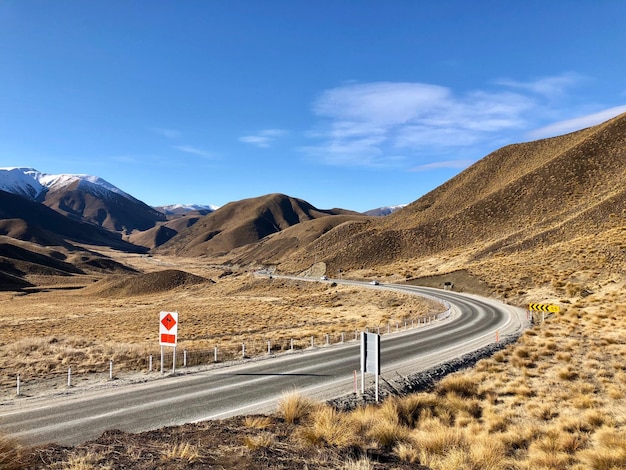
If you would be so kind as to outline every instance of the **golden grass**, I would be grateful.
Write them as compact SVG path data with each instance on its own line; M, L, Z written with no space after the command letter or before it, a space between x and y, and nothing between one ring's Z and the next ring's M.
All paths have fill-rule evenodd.
M20 455L22 451L22 447L13 439L5 435L0 435L0 468L8 470L17 470L22 468L20 464Z
M109 470L113 467L103 462L102 463L103 458L102 454L95 452L83 452L69 456L68 459L61 462L53 464L50 468L54 470Z
M266 450L272 447L275 443L275 439L274 435L268 432L263 432L257 434L244 436L243 440L243 444L250 450L256 451L257 450Z
M289 423L297 423L308 417L318 406L317 402L309 398L302 395L296 391L292 391L284 394L279 401L277 412L279 416Z
M188 442L182 442L178 443L170 444L167 448L162 451L162 461L180 461L183 463L193 463L199 460L200 454L198 447Z

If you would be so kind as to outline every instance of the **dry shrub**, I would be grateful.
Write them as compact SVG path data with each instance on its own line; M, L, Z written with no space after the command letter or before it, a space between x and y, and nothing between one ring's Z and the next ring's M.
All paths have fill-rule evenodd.
M370 428L366 435L371 440L375 442L379 446L388 448L392 447L398 443L406 440L409 432L408 428L398 424L397 420L391 421L385 419L381 419Z
M477 419L482 416L482 405L480 401L475 399L467 398L450 393L445 398L444 405L450 410L455 417L460 416L464 418L470 418Z
M558 410L553 404L543 403L536 406L529 406L529 414L533 417L542 421L548 421L556 418L559 414Z
M329 446L339 448L343 448L353 446L359 444L358 425L349 419L345 413L340 412L329 406L319 406L308 415L307 424L302 427L299 431L299 437L305 442L317 446Z
M432 416L436 415L435 409L442 403L436 396L429 394L413 394L397 401L396 406L397 414L399 423L411 427L415 427L420 419L424 418L426 416Z
M572 381L578 378L578 373L570 366L563 368L558 371L558 377L563 380L570 381Z
M68 459L62 462L53 464L50 468L56 470L56 469L61 470L110 470L113 468L108 465L104 465L101 461L103 460L103 456L97 453L88 452L75 455L71 455Z
M455 394L461 397L470 398L480 398L479 393L478 380L475 379L468 375L462 374L453 374L445 377L439 382L436 388L436 393L442 396L450 394Z
M364 407L358 407L350 413L350 418L351 420L357 428L358 432L363 434L375 424L378 420L378 408L371 405L368 405Z
M507 460L506 453L506 447L498 439L490 438L480 432L479 428L473 428L462 429L445 426L435 427L431 425L428 430L414 431L410 436L414 447L419 450L419 463L437 470L444 470L456 468L474 470L499 470L506 467Z
M375 468L374 464L366 457L363 457L357 460L347 459L340 467L338 466L341 470L371 470Z
M274 435L268 432L264 432L258 434L252 435L248 435L244 436L243 441L244 445L249 449L254 451L259 450L266 450L270 448L274 445L275 441Z
M180 442L181 443L176 443L167 448L162 451L162 460L166 461L179 460L184 462L191 463L198 461L200 457L200 452L197 446L193 445L188 442L184 443Z
M0 434L0 468L8 470L18 470L22 468L19 462L22 449L20 445L14 439Z
M619 430L606 427L603 427L596 432L592 439L594 445L587 449L580 452L580 460L585 463L589 469L598 470L609 470L626 468L626 434L623 430Z
M247 428L263 430L269 428L272 424L273 421L271 417L265 416L246 416L244 419L244 424Z
M407 462L412 464L416 464L420 462L419 458L420 452L412 443L405 442L401 442L395 446L392 453L402 461Z
M298 423L310 415L310 414L318 405L315 401L294 391L295 392L284 393L279 402L277 412L286 422L294 424L294 423Z

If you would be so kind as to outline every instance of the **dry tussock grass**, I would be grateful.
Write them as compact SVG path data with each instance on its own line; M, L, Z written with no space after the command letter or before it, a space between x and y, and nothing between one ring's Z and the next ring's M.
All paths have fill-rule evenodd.
M20 462L20 456L22 449L18 442L8 436L0 435L0 468L8 470L18 470L22 468Z
M302 395L296 391L291 391L283 395L279 401L277 411L279 416L284 419L288 423L298 423L309 416L318 406L317 402L309 398Z

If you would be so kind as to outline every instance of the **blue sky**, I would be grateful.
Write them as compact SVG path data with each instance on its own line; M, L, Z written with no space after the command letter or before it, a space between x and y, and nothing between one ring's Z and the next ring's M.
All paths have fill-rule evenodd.
M615 0L488 1L350 0L135 0L78 1L0 0L0 166L32 167L45 173L95 174L151 205L186 203L223 205L231 201L278 192L301 198L321 209L337 207L359 211L412 202L503 145L558 135L604 121L626 111L626 2Z

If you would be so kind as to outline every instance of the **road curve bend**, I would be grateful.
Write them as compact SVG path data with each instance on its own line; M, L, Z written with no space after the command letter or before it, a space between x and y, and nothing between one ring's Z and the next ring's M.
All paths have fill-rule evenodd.
M308 396L324 401L354 392L354 371L360 368L360 343L354 341L284 354L226 367L213 368L192 374L169 376L151 381L101 389L93 389L37 398L16 398L2 404L0 415L0 432L15 438L30 446L52 442L64 445L74 445L99 437L105 430L118 429L130 432L139 432L167 426L245 414L274 412L278 401L285 392L297 389ZM525 311L494 300L430 288L388 284L375 286L359 283L363 287L378 289L392 289L411 294L433 296L447 303L451 314L444 320L383 336L381 342L381 374L408 375L460 356L494 342L497 334L501 337L519 332L526 326Z

